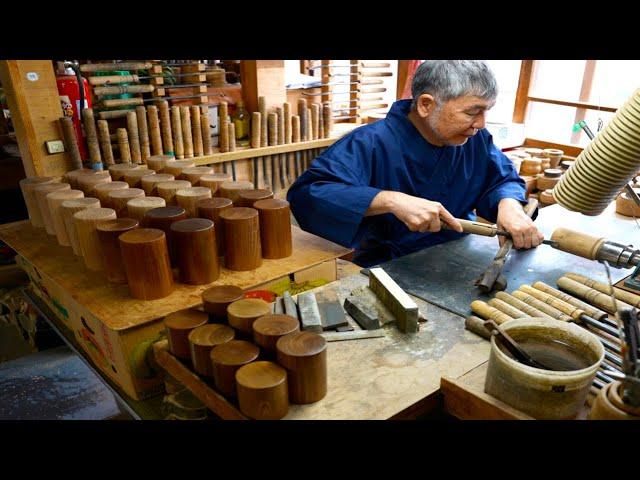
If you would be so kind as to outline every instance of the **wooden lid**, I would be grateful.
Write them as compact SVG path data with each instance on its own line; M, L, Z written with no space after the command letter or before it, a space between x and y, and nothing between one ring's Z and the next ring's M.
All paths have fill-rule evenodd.
M236 373L236 381L243 386L252 389L261 389L272 388L285 382L287 377L287 373L285 369L275 363L267 361L256 361L243 366Z
M144 190L137 188L129 188L127 189L116 190L109 192L108 196L111 198L122 198L120 199L129 198L134 198L144 196L145 194Z
M184 197L193 196L211 195L211 190L206 187L189 187L187 188L183 188L176 191L176 195Z
M122 232L130 230L139 226L138 220L130 218L119 218L117 219L109 220L98 224L96 228L100 231L109 232Z
M170 229L177 232L197 232L204 231L214 228L214 222L208 219L198 218L191 218L177 221L171 224Z
M151 196L149 197L144 197L134 198L128 201L126 206L143 207L148 207L152 209L164 207L166 204L164 199L160 197L155 197Z
M187 213L184 208L179 206L165 206L151 209L146 212L144 216L147 218L160 219L166 219L183 216Z
M149 169L136 169L138 170L133 170L126 172L125 171L124 177L125 179L130 178L143 178L141 177L156 175L156 171Z
M206 324L196 328L189 333L188 339L190 343L197 345L214 347L215 346L223 344L234 339L235 335L235 331L229 326L218 324Z
M226 209L220 212L220 217L226 221L243 221L254 218L258 217L258 212L255 208L239 207L235 207Z
M257 319L252 325L253 330L258 333L267 336L280 336L289 334L299 330L299 321L292 316L280 314L268 314L270 315L265 315Z
M246 190L253 189L253 183L249 181L226 181L220 184L220 189L229 190Z
M47 198L60 200L61 199L78 199L84 197L84 193L80 190L69 189L69 190L64 189L62 190L54 191L46 195Z
M319 354L326 349L326 339L320 335L312 332L305 331L301 331L286 335L280 338L276 345L278 351L288 356L298 357L311 356Z
M158 190L168 189L166 190L176 190L183 189L191 187L191 182L184 180L173 180L169 181L163 181L155 185Z
M115 171L116 172L121 172L131 170L141 169L140 165L132 163L123 163L119 164L111 165L108 167L108 171L111 172Z
M251 298L238 300L230 304L227 309L228 314L238 318L257 318L266 315L270 313L270 307L268 303L261 299Z
M163 230L150 228L142 228L140 229L132 230L124 233L119 237L121 242L132 244L145 243L156 241L166 236Z
M231 206L234 204L230 199L223 197L215 197L211 198L202 199L198 200L197 204L197 208L208 209L219 209Z
M553 156L564 155L564 151L559 149L558 149L548 148L550 149L545 149L543 150L543 154L547 154Z
M68 183L49 183L42 185L38 186L33 190L37 193L41 193L43 194L46 192L52 192L58 190L67 190L71 188Z
M99 192L99 193L112 191L125 189L129 189L129 184L123 181L113 181L110 182L99 184L94 187L94 192Z
M218 285L207 289L202 292L202 296L203 302L208 303L220 304L223 303L231 303L243 298L244 294L242 289L233 285Z
M199 174L203 175L208 174L212 174L213 172L213 167L199 166L197 167L191 167L185 168L182 170L182 174L185 175L193 174L195 175Z
M211 181L224 182L229 181L232 179L232 175L229 173L210 173L202 176L200 180L203 181Z
M165 326L171 329L181 330L182 329L193 329L207 324L208 320L208 316L206 313L191 309L184 309L170 314L165 317L164 322ZM139 230L134 230L123 234L120 238L126 235L131 234L145 230L144 228Z
M91 207L95 205L100 205L100 201L98 199L91 197L81 198L77 199L67 200L62 203L62 207L67 207L71 208L80 207Z
M253 189L251 190L246 190L239 193L239 197L244 200L255 201L272 198L274 193L268 189Z
M243 365L253 361L258 357L260 351L258 347L252 343L242 340L231 340L223 344L215 347L211 350L210 357L213 363L232 366L237 365Z
M289 202L285 200L279 199L267 199L263 200L260 200L254 203L254 208L258 210L277 210L289 207Z
M560 169L553 169L549 168L551 169L545 169L544 172L544 176L548 178L559 178L563 173L564 172Z
M111 219L116 213L114 209L108 208L92 208L88 209L80 210L73 215L77 219L86 220L90 220Z

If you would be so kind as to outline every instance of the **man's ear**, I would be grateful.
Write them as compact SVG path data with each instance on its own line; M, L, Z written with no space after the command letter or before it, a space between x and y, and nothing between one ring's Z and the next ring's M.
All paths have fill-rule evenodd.
M425 93L420 95L416 103L416 108L418 115L422 118L426 118L435 110L436 104L435 100L433 96Z

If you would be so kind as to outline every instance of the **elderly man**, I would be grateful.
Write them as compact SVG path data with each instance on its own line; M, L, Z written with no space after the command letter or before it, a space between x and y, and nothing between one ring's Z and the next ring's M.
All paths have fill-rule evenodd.
M512 234L515 248L530 248L539 245L543 237L523 210L525 199L525 185L510 161L493 144L491 135L484 129L486 112L494 105L497 94L496 80L484 61L424 61L416 71L412 85L413 99L396 101L384 120L358 128L338 141L319 156L291 187L287 196L296 219L303 229L355 249L354 261L362 266L370 266L460 237L461 227L456 218L475 219L474 209L483 217L494 222ZM441 230L444 221L452 230Z

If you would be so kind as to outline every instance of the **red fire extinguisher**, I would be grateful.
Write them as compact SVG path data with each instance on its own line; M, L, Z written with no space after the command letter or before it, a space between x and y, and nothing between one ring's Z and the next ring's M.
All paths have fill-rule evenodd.
M72 118L81 157L84 161L88 159L88 153L86 145L86 137L80 116L81 104L81 98L84 105L82 108L91 108L92 106L89 85L86 78L80 76L79 70L69 63L65 62L60 62L58 66L58 70L56 78L61 104L64 115ZM79 87L79 77L82 81L82 92Z

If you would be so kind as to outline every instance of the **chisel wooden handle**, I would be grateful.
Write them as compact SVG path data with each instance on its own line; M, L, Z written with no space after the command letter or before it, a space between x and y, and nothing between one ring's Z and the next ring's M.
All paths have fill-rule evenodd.
M144 102L142 98L130 98L126 99L105 99L101 100L102 105L107 108L134 105L132 106L144 105Z
M319 104L318 115L318 138L325 138L324 131L324 120L323 116L324 110L322 104Z
M529 317L529 315L507 303L497 298L493 298L487 302L489 305L506 314L512 318L525 318Z
M609 313L616 313L611 296L589 287L572 279L565 277L561 277L557 282L558 287L568 292L573 295L577 296L598 307ZM618 299L616 302L617 308L633 308L632 306ZM589 316L596 318L594 315L589 314Z
M139 81L138 75L115 75L111 76L95 76L88 77L88 80L91 85L103 85L113 83L135 83Z
M228 128L228 152L232 152L236 150L236 141L235 124L230 122L227 122Z
M184 148L182 134L182 130L180 114L180 110L178 106L171 106L171 129L170 131L173 135L173 143L175 154L176 159L184 159ZM167 148L165 143L165 154Z
M191 125L193 142L194 154L197 157L202 156L204 152L201 125L201 118L200 107L196 105L190 107L191 119Z
M169 107L167 100L162 100L157 103L158 107L161 125L162 140L165 155L174 155L174 148L172 130L172 125Z
M261 123L262 121L260 112L252 112L251 135L251 148L259 148L261 145Z
M116 85L118 86L98 87L93 89L94 94L98 96L107 95L117 95L131 93L149 93L154 91L155 87L154 85Z
M576 322L580 322L582 315L585 315L585 311L570 304L551 295L536 289L529 285L520 285L519 290L532 296L543 302L548 304L569 316Z
M128 138L127 130L124 128L117 128L118 142L118 146L120 154L120 163L131 163L131 153L129 145Z
M277 131L276 138L277 136L276 142L278 146L284 144L284 125L285 125L283 107L276 107L277 123Z
M82 160L78 146L77 139L74 129L72 119L69 117L61 117L59 121L62 130L65 147L68 152L71 159L73 169L80 169L83 167Z
M80 72L96 72L107 71L130 70L140 70L152 68L152 64L147 62L122 62L118 63L98 63L84 64L80 65Z
M315 140L319 138L319 103L311 103L311 135L309 139Z
M150 147L148 125L147 121L146 110L144 106L140 106L136 108L136 114L138 130L140 145L141 159L143 164L146 164L148 159L150 155Z
M470 331L490 341L491 336L491 332L484 327L484 320L478 317L472 315L465 318L465 328Z
M151 144L151 150L154 156L163 154L159 120L157 107L155 105L147 106L148 122L148 126Z
M105 120L98 120L97 124L99 135L99 140L102 151L103 156L106 164L110 166L115 164L108 126L108 122Z
M594 307L593 306L565 293L558 290L540 281L533 283L534 288L557 298L584 311L585 314L599 320L606 317L607 313Z
M268 119L266 109L266 100L264 96L260 96L258 99L260 117L261 121L260 132L260 146L265 148L268 144Z
M465 233L468 233L492 237L496 235L498 230L496 225L488 224L462 219L456 219L461 225ZM450 230L452 229L447 223L443 222L441 224L441 228Z
M209 116L205 113L201 113L200 123L202 132L202 136L203 148L204 155L212 155L211 131L210 133Z
M140 146L136 113L133 111L127 114L127 128L129 140L129 144L131 149L131 153L132 163L142 164Z
M533 307L506 292L500 291L502 292L496 292L495 297L496 298L514 307L528 316L540 318L545 318L552 319L553 317L544 312Z
M508 315L480 300L476 300L471 303L471 307L472 311L481 317L486 319L490 319L495 321L496 323L501 324L513 318Z
M225 117L223 120L222 116L219 121L220 122L219 127L220 125L219 132L219 151L222 153L229 151L229 127L230 123Z
M332 111L329 103L327 102L322 107L324 127L324 138L328 138L330 137L333 126Z
M269 113L268 116L268 146L272 146L277 144L277 129L278 117L276 113Z
M93 109L88 108L83 110L83 122L85 129L87 140L87 145L92 165L93 164L100 164L102 161L96 127Z
M545 313L554 319L562 321L572 321L572 318L561 311L542 301L522 291L517 290L512 292L512 296L521 301Z
M609 285L579 274L567 272L564 276L608 295L609 293ZM614 287L614 291L616 298L637 308L640 308L640 296L634 294L621 289L617 287Z
M188 106L180 106L180 113L182 134L184 149L184 158L186 159L193 158L194 154L192 133L191 126L190 111Z
M292 141L292 134L291 127L292 129L291 118L291 110L289 101L283 103L284 127L284 143L289 145Z
M553 233L551 237L551 241L558 242L555 248L587 259L596 260L596 256L598 251L606 239L603 237L598 238L564 228L558 228Z
M301 141L308 141L307 122L308 112L307 103L306 99L298 99L298 114L300 118L300 135Z

